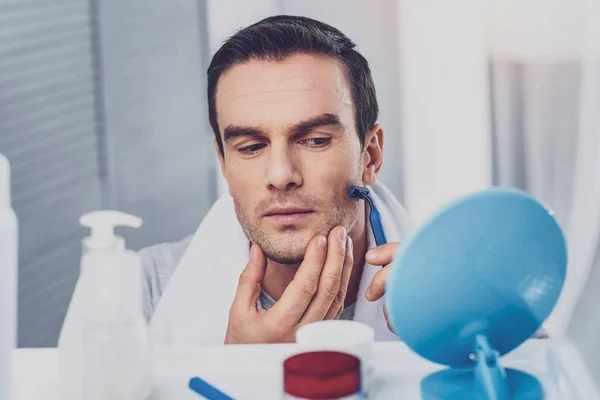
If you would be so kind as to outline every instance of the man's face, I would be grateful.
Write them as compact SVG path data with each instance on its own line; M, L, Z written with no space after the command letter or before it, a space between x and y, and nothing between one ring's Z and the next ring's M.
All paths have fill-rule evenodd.
M236 214L245 233L251 241L259 244L269 259L283 264L297 264L302 261L308 242L317 234L327 235L335 225L343 225L350 231L362 215L363 202L348 198L347 193L350 185L362 185L363 160L360 143L355 127L354 109L351 94L342 64L330 57L301 54L291 56L277 62L252 60L229 69L219 79L216 96L218 121L224 146L223 172L235 204Z

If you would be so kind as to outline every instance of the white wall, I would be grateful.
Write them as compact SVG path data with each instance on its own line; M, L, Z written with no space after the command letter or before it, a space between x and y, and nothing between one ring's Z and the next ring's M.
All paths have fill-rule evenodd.
M491 183L491 156L487 58L485 38L485 4L479 0L444 2L436 2L417 0L398 0L399 47L401 64L399 71L401 82L400 89L402 124L405 140L404 156L405 182L405 205L417 223L422 222L441 206L459 196L488 187Z

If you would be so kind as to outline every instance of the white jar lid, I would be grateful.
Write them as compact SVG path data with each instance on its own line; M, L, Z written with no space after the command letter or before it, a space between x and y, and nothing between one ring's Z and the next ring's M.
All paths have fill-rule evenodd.
M301 327L296 334L296 343L301 344L313 344L323 346L331 345L338 349L341 346L350 346L373 342L375 335L374 330L368 325L360 322L347 320L329 320L314 322Z

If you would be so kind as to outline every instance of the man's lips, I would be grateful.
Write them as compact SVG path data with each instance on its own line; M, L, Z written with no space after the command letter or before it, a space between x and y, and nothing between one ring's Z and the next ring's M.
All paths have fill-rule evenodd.
M310 213L314 211L310 209L295 207L290 207L292 206L288 207L275 207L271 208L265 212L264 216L280 215L293 214Z
M304 208L294 207L273 207L265 212L264 216L280 223L294 223L306 218L315 212L313 210Z

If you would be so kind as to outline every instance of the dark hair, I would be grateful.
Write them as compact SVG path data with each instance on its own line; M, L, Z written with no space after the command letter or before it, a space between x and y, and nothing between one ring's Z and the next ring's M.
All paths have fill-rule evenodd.
M375 89L367 60L355 50L355 44L337 29L324 23L305 17L281 15L266 18L239 31L226 41L213 57L207 71L208 84L207 89L210 122L221 153L225 154L217 120L216 105L216 87L221 74L233 65L244 63L250 59L279 61L292 54L302 53L328 55L337 59L345 66L355 109L356 127L362 147L367 133L375 124L378 116L378 106Z

